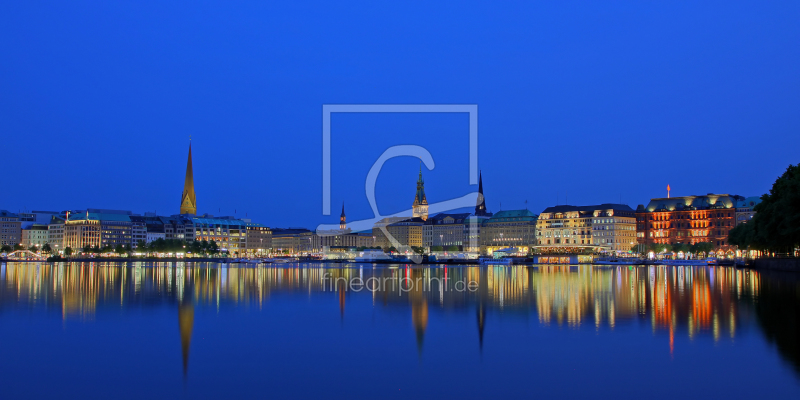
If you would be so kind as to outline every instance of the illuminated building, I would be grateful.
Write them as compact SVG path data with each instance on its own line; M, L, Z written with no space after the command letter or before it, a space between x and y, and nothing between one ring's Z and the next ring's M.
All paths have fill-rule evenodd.
M260 224L250 222L246 224L246 253L249 255L256 255L260 256L266 254L267 251L272 248L272 231L267 227Z
M192 156L191 151L191 141L190 144L188 156L185 179L184 187L181 199L180 214L185 215L194 215L197 213L196 200L193 181Z
M508 248L515 248L517 253L522 254L527 254L532 246L536 244L536 223L538 216L526 209L524 210L516 210L500 211L494 214L491 218L484 220L480 230L480 243L481 253L490 255L496 251Z
M425 221L419 217L408 218L398 217L389 217L377 222L373 228L373 236L376 238L375 245L385 249L392 247L399 248L399 246L406 246L421 247L423 243L422 236L422 228ZM394 238L395 242L391 241L384 233L382 229L386 229L390 235Z
M64 250L64 232L65 220L61 218L56 216L52 216L49 224L48 225L48 242L51 246L52 250L60 252Z
M451 214L441 213L427 219L423 225L423 247L441 246L446 248L450 246L458 246L461 250L465 244L465 229L465 221L469 214L465 213Z
M299 254L310 253L320 250L314 247L315 243L314 236L314 232L304 228L290 228L284 229L275 227L272 231L272 250L288 254Z
M21 227L21 223L18 215L5 210L0 210L0 245L10 245L12 246L21 243L22 236Z
M344 252L347 248L372 247L374 240L371 232L362 232L354 233L347 226L345 210L343 204L340 219L339 230L317 230L315 235L312 238L312 248L328 252L332 251L337 252Z
M87 210L68 214L64 229L64 247L70 247L77 250L89 246L102 248L106 246L116 247L118 245L131 245L132 237L131 233L132 223L130 219L131 211L96 209L87 209Z
M636 209L637 229L637 240L639 244L649 245L655 243L678 244L693 244L701 242L711 242L716 250L731 254L735 251L735 246L729 246L727 242L728 232L736 225L736 202L745 199L741 196L722 194L710 194L702 196L693 196L658 198L651 199L647 207L640 205Z
M428 204L424 190L424 181L422 177L421 166L417 183L417 188L412 208L413 212L412 216L416 218L421 218L424 222L428 217Z
M618 252L627 252L636 242L635 212L629 206L620 204L601 204L599 205L581 206L563 205L546 208L539 216L537 224L537 247L544 252L579 252L583 249L591 249L598 248Z
M237 254L243 256L247 251L247 234L248 222L243 220L228 216L217 217L207 214L197 217L192 216L188 217L183 215L176 217L180 222L186 232L184 239L188 241L195 240L200 241L204 240L209 241L215 241L220 248L227 251L230 254ZM253 224L254 229L262 225ZM258 234L261 235L263 231L257 230ZM263 232L265 236L267 232Z
M27 248L33 245L40 249L43 245L48 243L48 225L34 224L29 227L22 230L22 240L21 244Z

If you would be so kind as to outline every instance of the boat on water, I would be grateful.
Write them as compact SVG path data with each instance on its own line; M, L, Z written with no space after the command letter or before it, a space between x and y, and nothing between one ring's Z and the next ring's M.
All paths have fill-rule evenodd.
M382 250L374 249L367 249L359 253L359 255L355 258L355 262L370 262L390 260L393 259Z
M609 257L603 257L593 260L592 263L594 265L640 265L645 264L645 260L637 258L629 257L625 258Z
M715 264L717 260L713 259L667 259L665 260L661 260L661 265L680 266L705 266L711 264Z
M493 258L483 257L479 259L479 264L482 265L511 265L513 262L513 258L509 258L505 257L501 258Z

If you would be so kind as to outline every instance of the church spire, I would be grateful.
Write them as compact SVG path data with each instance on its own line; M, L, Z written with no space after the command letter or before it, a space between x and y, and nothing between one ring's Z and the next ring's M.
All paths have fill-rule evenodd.
M192 159L191 146L191 140L190 143L186 171L184 187L181 200L180 214L188 214L195 215L197 210L193 179Z
M475 209L475 216L484 216L487 214L486 210L485 201L482 184L482 171L479 177L479 183L477 203Z
M341 230L345 230L346 228L346 217L344 207L344 202L342 205L342 211L340 217L340 228Z
M424 188L424 181L422 177L421 165L418 179L417 184L417 189L414 202L412 207L413 213L413 217L419 217L423 219L423 220L427 220L428 214L428 204L425 193Z

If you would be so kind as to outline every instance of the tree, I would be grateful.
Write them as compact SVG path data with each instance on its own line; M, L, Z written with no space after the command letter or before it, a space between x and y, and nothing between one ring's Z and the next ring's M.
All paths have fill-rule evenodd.
M216 242L212 240L212 241L209 242L208 249L209 254L214 255L219 253L221 251L220 250Z
M115 253L119 254L123 254L125 251L125 249L123 245L118 243L114 250Z
M108 244L104 246L103 247L101 250L102 253L109 253L113 252L113 249L111 245L109 244Z
M86 254L92 253L92 246L87 244L83 248L83 253Z
M692 245L691 245L690 249L692 253L697 254L703 254L704 256L714 249L714 245L710 242L699 242Z
M0 247L0 252L5 253L9 253L13 251L13 247L7 244L5 244Z
M769 193L765 194L761 197L761 202L754 207L755 216L749 221L736 227L729 232L728 242L743 248L748 248L778 252L793 252L800 244L800 164L790 166L774 183Z
M25 247L21 244L15 244L13 249L15 250L13 251L25 250Z
M42 252L48 253L52 253L53 250L49 244L50 243L45 243L43 247L42 248Z
M73 249L70 247L66 247L64 250L64 254L67 256L71 256L73 253Z
M672 250L676 253L682 252L685 253L689 252L690 248L691 247L687 244L683 243L677 243L672 246Z
M440 252L443 251L443 246L432 246L431 248L431 252L432 251Z
M672 251L672 246L668 244L664 243L652 243L648 245L648 250L658 254Z
M455 245L452 245L447 247L447 251L448 251L452 252L459 251L459 246Z
M31 245L28 249L29 251L34 252L34 253L38 251L38 247L34 244L35 245Z

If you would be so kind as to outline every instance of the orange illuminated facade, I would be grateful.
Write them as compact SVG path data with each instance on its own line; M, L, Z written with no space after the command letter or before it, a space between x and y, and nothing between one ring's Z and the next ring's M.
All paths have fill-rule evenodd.
M711 242L717 252L731 253L736 251L735 246L729 245L727 241L728 233L736 225L736 202L743 198L742 196L723 194L709 194L704 196L690 196L667 198L656 198L651 200L647 207L639 205L636 211L637 237L637 243L646 245L664 243L672 245L679 243L690 245L701 242Z

